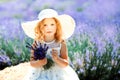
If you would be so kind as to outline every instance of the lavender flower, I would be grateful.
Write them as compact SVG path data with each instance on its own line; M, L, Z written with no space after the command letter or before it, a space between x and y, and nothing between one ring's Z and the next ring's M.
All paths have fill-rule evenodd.
M39 59L40 60L45 58L46 56L47 51L48 49L48 45L47 47L45 43L43 48L42 44L41 46L41 43L38 44L40 44L39 46L35 40L35 44L33 48L33 46L31 46L28 42L26 46L27 47L33 50L34 52L34 59L37 60Z
M95 67L94 65L91 69L92 71L97 69L96 65Z
M0 70L4 69L6 67L11 65L11 62L8 56L4 55L0 55Z

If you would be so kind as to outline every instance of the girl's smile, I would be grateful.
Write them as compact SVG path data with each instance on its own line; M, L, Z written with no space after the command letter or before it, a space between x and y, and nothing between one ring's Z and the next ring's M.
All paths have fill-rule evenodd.
M47 33L52 33L52 31L47 31Z

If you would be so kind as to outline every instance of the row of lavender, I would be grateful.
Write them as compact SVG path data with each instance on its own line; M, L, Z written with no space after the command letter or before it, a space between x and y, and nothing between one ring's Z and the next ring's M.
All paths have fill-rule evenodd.
M119 7L120 1L116 0L112 1L106 0L104 2L100 0L79 0L81 1L77 0L76 1L72 0L52 0L50 3L49 0L44 0L44 2L43 2L39 0L33 1L35 0L1 0L0 3L0 16L0 35L5 38L8 39L12 38L17 37L21 39L25 38L24 37L24 34L21 28L21 22L23 22L37 19L37 15L41 9L48 8L52 8L58 11L60 13L58 14L63 14L63 13L71 15L76 21L77 25L76 31L74 32L78 33L81 28L81 26L85 26L86 24L95 28L97 27L101 28L101 26L104 26L100 24L106 24L106 26L109 26L109 23L107 25L106 22L109 22L112 24L116 23L115 24L120 22L119 20L120 16L119 15L120 11L118 7ZM92 30L86 29L90 31ZM11 34L11 35L9 34L10 32ZM8 2L5 2L6 1Z
M120 1L116 0L110 0L112 1L106 0L103 1L99 0L75 0L77 1L71 0L51 0L51 2L48 1L50 0L44 0L44 2L41 0L11 0L1 0L0 3L0 55L0 62L2 62L6 63L7 64L2 64L0 63L0 68L2 69L7 66L15 65L22 62L29 61L29 50L25 47L26 45L26 41L28 41L32 43L33 40L27 37L22 30L21 26L21 22L33 20L37 18L37 15L41 9L47 8L51 8L55 9L61 14L65 13L70 15L73 16L76 21L76 29L74 35L67 41L69 53L70 61L70 65L75 69L78 74L80 79L83 80L88 80L86 79L93 80L108 80L113 79L111 80L116 80L120 79L119 74L120 76L120 23L120 11L118 8Z

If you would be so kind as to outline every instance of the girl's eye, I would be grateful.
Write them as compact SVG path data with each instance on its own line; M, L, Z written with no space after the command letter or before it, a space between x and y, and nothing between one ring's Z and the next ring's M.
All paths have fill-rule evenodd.
M45 23L44 26L47 26Z
M54 26L54 24L51 24L51 26Z

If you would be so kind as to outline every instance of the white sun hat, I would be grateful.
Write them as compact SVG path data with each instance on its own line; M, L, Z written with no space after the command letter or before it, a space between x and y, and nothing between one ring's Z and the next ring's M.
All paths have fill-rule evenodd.
M68 38L73 34L75 27L75 23L74 19L70 16L65 14L61 15L58 15L58 14L55 10L51 9L45 9L41 11L38 16L38 20L31 21L25 22L21 24L24 31L26 35L30 37L31 38L35 39L35 31L34 30L38 23L39 22L46 18L53 18L54 17L60 21L58 22L60 22L63 34L63 39L67 39Z

